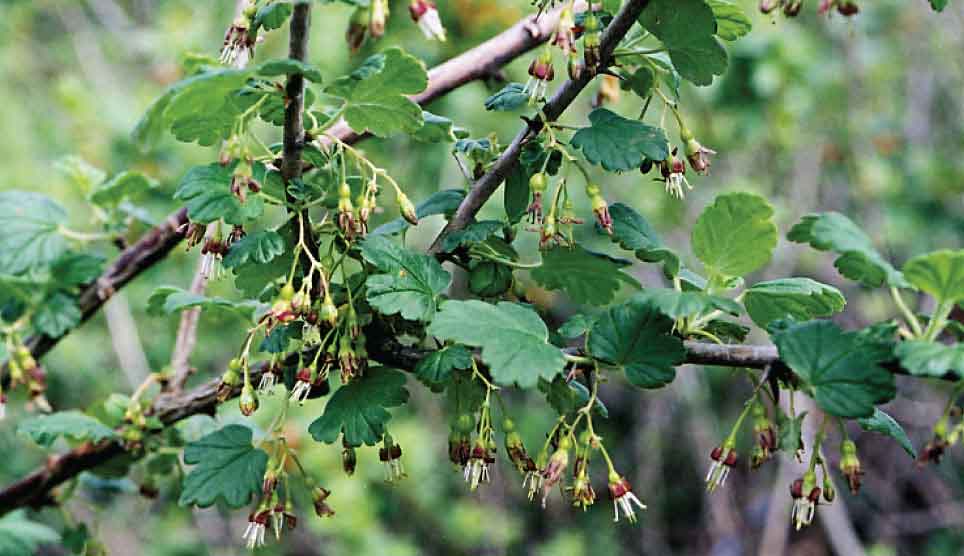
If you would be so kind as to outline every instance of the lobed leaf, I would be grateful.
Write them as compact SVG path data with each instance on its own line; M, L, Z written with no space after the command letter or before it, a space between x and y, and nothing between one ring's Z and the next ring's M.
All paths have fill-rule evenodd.
M386 409L402 405L407 402L409 395L405 387L405 376L399 371L382 367L369 368L366 373L338 389L329 400L322 415L310 424L308 431L316 441L331 444L338 439L339 434L343 434L345 443L352 446L368 445L372 446L382 440L385 424L391 420L391 415Z
M268 460L268 454L252 445L252 430L244 425L231 424L188 444L183 451L185 464L195 465L184 479L179 504L183 506L196 505L203 508L213 505L217 500L221 500L230 507L237 508L247 505L262 488L262 483Z

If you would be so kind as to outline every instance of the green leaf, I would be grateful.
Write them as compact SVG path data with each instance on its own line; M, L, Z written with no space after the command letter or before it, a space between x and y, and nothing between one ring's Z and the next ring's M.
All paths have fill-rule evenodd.
M823 251L832 251L842 255L835 261L834 265L842 275L867 287L879 287L885 283L894 287L909 287L905 277L885 260L875 249L870 239L860 228L844 215L836 212L805 215L790 231L786 236L790 241L810 244L813 248Z
M935 298L938 304L952 304L964 301L964 249L955 251L947 250L938 251L914 257L905 264L903 270L904 277L914 286Z
M296 74L301 74L309 81L320 84L323 80L321 72L315 65L295 59L286 58L284 59L275 59L269 60L259 65L255 72L261 76L272 77L283 75L289 76Z
M85 195L89 194L106 180L106 173L99 168L93 166L82 158L75 156L68 156L55 162L55 167L66 179L69 184Z
M513 83L508 84L499 91L487 98L484 103L485 109L491 111L511 111L526 106L529 101L529 97L525 92L525 87L522 83Z
M284 240L278 232L273 230L263 230L246 236L240 240L232 244L227 254L223 260L223 265L227 268L235 268L250 261L261 264L269 263L276 257L284 252L285 245Z
M97 187L88 197L91 203L104 208L116 208L122 201L138 197L157 186L157 182L138 172L125 171L118 174L108 181Z
M247 319L251 319L260 306L257 302L247 301L234 301L218 297L209 297L171 286L160 286L154 290L148 300L147 313L154 316L173 313L200 306L202 310L215 309L223 309L232 311Z
M678 337L672 336L673 321L664 315L653 305L636 299L611 307L598 317L589 334L589 349L593 357L623 370L631 383L641 388L658 388L670 383L675 377L675 367L683 362L685 351L682 341Z
M768 262L777 243L777 229L772 220L773 209L767 201L758 195L749 193L731 193L718 196L713 204L707 207L699 217L692 232L693 251L710 272L729 277L742 277L760 268Z
M195 75L174 84L150 106L133 131L132 138L143 149L155 143L165 129L170 129L178 140L198 143L203 146L211 146L231 133L236 119L247 107L257 101L259 95L241 93L251 73L243 70L225 69Z
M889 436L898 442L898 443L913 459L917 459L917 454L905 430L889 415L876 407L872 416L858 419L858 422L863 430L879 433Z
M68 288L93 282L101 273L105 259L100 256L87 253L67 252L52 264L50 273L53 280L61 287Z
M828 317L843 310L846 303L844 296L834 287L806 278L789 278L757 283L745 291L743 302L752 320L764 330L770 322L780 319L791 319L799 321L809 320L820 317Z
M275 354L286 353L291 340L301 338L303 326L301 322L295 322L284 325L276 326L265 337L259 346L259 351L262 351Z
M68 249L66 240L59 232L59 228L67 219L66 211L57 203L45 196L37 193L20 191L1 191L0 196L0 244L0 266L6 274L16 275L39 270L57 260Z
M422 111L422 117L425 124L413 133L412 137L418 141L429 143L454 143L456 139L453 120L432 113L427 111Z
M522 388L534 387L540 378L550 380L564 369L565 361L559 349L548 342L548 329L537 313L529 307L509 302L490 304L476 300L459 301L451 300L444 303L432 323L427 329L427 333L442 339L482 348L482 359L489 367L492 378L498 383L504 385L518 384Z
M589 332L595 321L595 319L581 313L577 313L571 317L558 329L558 333L565 338L573 339L581 336Z
M42 447L49 448L60 436L80 441L91 441L96 443L108 439L113 439L117 436L113 430L93 417L84 414L75 410L37 416L29 418L21 422L17 429L17 434L29 438Z
M717 29L716 34L721 38L728 41L734 41L750 32L752 28L752 22L741 7L734 3L726 0L706 0L706 2L711 8L717 23Z
M239 508L250 503L253 497L260 492L268 460L268 454L252 445L252 430L244 425L231 424L188 444L183 451L185 464L195 465L184 479L179 504L183 506L196 505L200 507L212 506L219 498L231 508Z
M254 31L261 27L267 30L272 30L281 28L290 16L293 10L292 4L288 2L271 0L271 2L263 5L257 10L253 23Z
M4 556L34 556L38 553L38 549L41 545L59 543L60 535L54 530L43 524L29 519L23 510L16 510L0 518L0 553Z
M547 403L560 415L572 414L588 404L590 396L588 389L581 383L575 380L568 382L561 376L557 376L551 383L547 381L541 381L539 385L541 391L545 392ZM594 411L603 418L609 418L608 409L598 397L593 406Z
M859 334L852 332L845 332L830 321L811 321L806 323L791 325L771 336L778 348L780 357L809 387L816 402L824 411L840 417L851 418L870 417L874 411L874 405L892 399L895 394L894 376L879 365L878 353L866 348Z
M404 318L410 320L430 321L436 312L438 296L447 289L451 281L451 276L433 256L417 253L401 247L384 236L370 236L359 245L365 259L377 267L384 274L374 274L369 276L366 282L367 299L373 308L386 315L399 314Z
M657 233L645 218L632 208L622 203L614 203L610 208L610 215L613 221L613 234L609 237L624 249L636 251L636 257L645 262L662 263L666 274L670 277L676 276L680 271L680 263L678 255L664 244Z
M461 246L484 241L502 229L503 223L499 221L491 220L486 220L471 223L464 228L450 233L443 238L442 249L445 252L451 252Z
M531 272L532 279L547 289L564 291L572 301L578 304L604 305L612 301L615 294L624 283L639 289L640 285L637 280L619 269L630 266L630 262L589 251L578 245L573 247L557 247L542 253L542 264Z
M264 210L264 203L261 196L249 193L244 204L231 190L233 167L214 163L204 166L195 166L185 175L173 197L186 203L189 218L194 222L201 224L207 224L222 218L227 224L242 225L261 216Z
M702 0L651 0L639 17L639 23L661 41L667 49L673 65L682 77L687 79L697 85L710 85L714 75L723 75L727 66L727 54L714 36L717 32L717 23L712 9Z
M396 370L380 367L368 369L365 374L338 389L327 403L323 415L312 422L308 429L313 438L317 441L330 444L336 441L340 433L344 435L344 441L351 446L374 445L382 440L385 424L392 420L387 408L397 407L407 402L409 395L404 386L406 380L404 374Z
M643 99L650 97L656 84L656 76L654 70L647 66L639 66L632 74L626 73L623 74L623 79L620 84L622 88L631 90Z
M38 331L52 338L58 338L80 323L82 314L75 298L62 292L54 292L45 298L33 313L32 324Z
M470 269L469 278L469 289L474 295L485 298L492 297L498 297L505 293L511 286L513 282L513 273L511 268L503 264L490 261L474 261Z
M436 192L416 206L416 214L419 219L434 215L448 215L455 212L465 196L465 191L460 189L449 189ZM400 217L374 229L369 235L392 235L403 231L409 228L410 224Z
M949 0L928 0L931 6L935 11L939 12L943 11L948 4Z
M917 376L942 377L951 372L956 373L959 378L964 378L964 344L947 345L939 343L920 340L912 340L899 343L893 351L901 362L901 366L911 374Z
M674 320L685 317L697 316L715 310L719 310L737 317L743 312L739 304L730 299L695 291L682 292L671 288L647 288L633 297L641 302L647 303L657 308L660 312Z
M352 74L338 79L326 89L326 93L345 99L344 118L353 130L360 133L367 130L375 135L383 137L399 132L414 133L423 125L422 109L405 95L421 93L429 83L424 63L399 48L390 48L382 53L371 56Z
M781 409L777 414L777 422L779 434L779 449L792 455L798 452L802 453L803 447L802 432L803 422L808 412L804 411L791 418L784 414Z
M638 121L625 118L605 108L599 108L589 113L590 127L581 128L572 137L571 144L582 151L588 161L610 171L624 171L638 168L646 157L652 160L664 160L667 155L667 141L663 130Z
M470 369L472 362L472 353L462 345L451 345L432 352L419 361L415 369L416 376L425 383L432 385L446 382L454 369Z

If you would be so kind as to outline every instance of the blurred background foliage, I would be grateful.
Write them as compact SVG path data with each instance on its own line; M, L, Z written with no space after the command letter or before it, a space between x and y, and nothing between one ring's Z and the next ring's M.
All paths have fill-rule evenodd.
M358 474L350 480L341 473L339 449L314 443L304 430L322 403L309 403L293 418L291 431L309 466L324 476L337 517L322 521L303 511L297 534L263 552L282 554L715 554L853 554L854 541L870 555L950 555L964 552L964 489L961 453L951 454L940 466L918 470L893 442L865 433L857 437L867 472L866 488L855 498L838 488L837 512L819 510L822 525L790 534L788 483L796 474L792 463L770 463L752 474L742 467L722 492L707 496L701 482L710 449L729 426L750 389L733 370L688 368L666 390L642 392L609 383L602 395L612 415L601 432L616 448L617 460L649 507L638 526L613 526L599 473L600 502L586 514L569 508L555 495L545 511L525 499L516 473L500 463L492 486L470 495L446 459L447 418L441 402L411 380L412 401L396 413L392 432L402 444L409 478L396 487L385 487L374 449L360 449ZM762 16L750 0L741 2L754 21L753 33L729 47L730 71L708 88L683 88L683 115L701 142L720 152L710 177L690 177L697 188L682 203L668 197L651 177L634 173L604 178L606 199L632 204L654 223L672 246L686 248L690 227L703 207L722 191L752 189L773 202L782 232L809 210L839 210L861 224L896 263L929 249L962 246L964 225L964 4L953 1L943 14L932 13L924 0L863 1L857 18L817 18L810 1L798 19ZM69 207L75 229L91 229L81 186L70 174L79 159L112 175L129 168L144 171L162 184L142 203L150 220L158 221L173 209L172 191L187 168L216 159L216 151L166 140L151 153L138 152L128 135L148 104L181 75L185 52L215 54L235 9L235 0L0 0L0 187L41 191ZM168 364L178 317L149 317L145 301L157 285L188 286L199 254L179 249L112 300L107 310L70 336L46 359L52 404L59 409L88 407L115 391L129 392L147 371ZM192 512L176 507L176 478L163 485L157 501L138 497L136 477L115 480L87 473L65 513L44 509L38 517L61 528L85 523L113 553L176 556L238 553L246 514L215 509ZM309 58L330 78L346 73L372 52L398 43L432 66L501 31L531 10L526 0L443 0L438 6L451 38L444 44L425 42L408 17L406 1L394 0L387 35L351 57L342 37L352 9L339 3L314 8ZM437 190L467 185L446 144L423 144L402 137L361 144L375 162L388 168L416 202ZM772 264L757 279L807 275L843 289L850 302L842 323L855 325L892 316L890 302L842 281L825 256L782 240ZM520 126L517 114L484 112L482 101L502 84L471 83L427 107L480 137L493 134L506 143ZM193 357L198 382L218 375L236 349L246 324L229 313L202 316L198 348ZM944 399L922 381L900 380L901 396L887 408L921 445ZM44 461L44 453L13 433L23 408L20 400L0 432L0 475L6 483ZM510 401L524 439L535 446L553 418L538 400L513 392ZM527 283L530 295L560 323L576 308ZM258 51L259 60L285 54L287 34L273 31ZM434 216L408 235L410 245L427 245L443 223ZM594 94L588 90L562 120L582 125ZM182 424L186 438L195 438L213 426L205 416ZM528 56L504 69L506 79L525 82ZM641 101L626 94L614 107L625 114L638 113ZM211 285L213 295L239 296L228 278ZM649 267L634 270L643 283L657 285L662 277ZM525 258L535 258L535 233L519 238ZM222 423L240 419L232 403L217 416ZM482 215L501 216L498 194ZM265 140L278 141L277 130L264 128ZM589 217L584 198L576 204ZM591 225L578 232L592 237Z

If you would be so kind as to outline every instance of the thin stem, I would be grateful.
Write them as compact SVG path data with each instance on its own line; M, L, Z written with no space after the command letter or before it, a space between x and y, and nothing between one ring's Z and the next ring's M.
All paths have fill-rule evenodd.
M916 337L919 337L923 335L922 328L919 321L912 311L907 306L899 290L896 287L890 286L890 292L897 306L910 326Z

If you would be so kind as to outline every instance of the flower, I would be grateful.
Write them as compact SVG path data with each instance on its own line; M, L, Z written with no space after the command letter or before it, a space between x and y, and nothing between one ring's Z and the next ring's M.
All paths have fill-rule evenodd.
M804 474L803 478L795 480L791 485L790 490L793 501L793 505L791 515L791 519L797 531L803 527L811 524L814 516L816 504L820 497L821 489L816 486L816 476L813 471L809 471Z
M531 502L534 498L536 493L542 489L543 481L543 477L539 468L531 458L528 458L526 462L524 471L523 488L528 490L528 498Z
M376 39L383 37L389 12L388 0L371 0L371 9L369 25L369 30L372 37Z
M581 507L584 511L595 502L596 496L590 480L587 474L583 472L576 477L572 485L567 489L571 492L573 506L577 507Z
M530 98L530 104L543 99L548 88L548 83L554 79L554 69L552 63L552 55L548 45L530 64L528 71L530 77L524 88L524 93Z
M561 479L569 463L569 451L571 447L571 441L567 435L560 439L558 447L554 453L550 456L549 461L542 472L542 489L543 493L542 504L545 507L548 495L551 490Z
M840 448L841 456L839 467L844 476L847 478L849 487L853 494L857 494L861 485L861 478L863 474L860 461L857 456L857 451L855 443L849 439L843 441Z
M297 519L293 513L290 498L283 507L279 502L275 504L271 511L272 528L276 539L280 540L281 534L284 528L293 529L296 527Z
M259 406L259 401L254 389L250 382L246 379L242 388L239 400L239 406L241 413L245 416L249 416L256 412Z
M319 517L330 517L335 515L334 510L327 504L326 500L330 496L331 492L323 487L317 486L312 491L312 499L316 515Z
M314 380L315 369L312 367L302 367L296 375L296 382L291 391L290 400L295 401L302 405L306 401L311 390L311 386Z
M613 222L608 209L608 204L602 196L600 187L595 184L587 184L586 188L586 192L589 197L593 212L599 226L611 235L613 232Z
M271 395L273 394L272 390L277 383L278 375L276 372L276 366L273 364L269 364L259 379L258 392L262 394Z
M660 167L662 175L664 179L665 189L668 194L679 199L684 199L684 186L692 191L693 188L687 180L685 176L686 167L684 162L676 157L675 150L662 162Z
M346 40L352 54L356 53L364 43L368 34L370 17L371 17L369 8L358 6L352 14L346 34Z
M529 188L532 195L532 202L527 209L527 213L532 223L536 223L541 222L543 215L543 210L542 199L547 187L547 179L545 173L541 172L537 172L530 177L529 182Z
M699 143L696 139L691 136L685 141L685 154L690 165L695 172L701 175L707 175L711 164L709 156L716 154L716 151L705 147Z
M266 526L270 512L266 509L262 509L249 515L249 520L245 531L242 536L245 541L248 549L264 546L264 541Z
M238 372L241 367L241 362L239 358L234 358L229 363L228 368L222 375L216 391L216 397L219 402L224 402L230 397L235 387L240 384L241 378Z
M5 419L6 413L7 396L5 392L0 392L0 420Z
M398 191L396 199L401 214L408 223L414 226L419 222L415 207L406 194L401 191Z
M609 475L609 482L608 486L614 505L614 522L618 522L621 509L626 519L632 523L637 521L635 510L638 508L645 511L646 507L632 491L631 484L623 477L619 475L613 470Z
M770 458L772 454L777 448L777 439L775 430L772 424L767 417L763 405L759 403L755 403L752 409L754 419L753 430L755 436L757 440L757 446L754 448L751 459L751 467L757 468Z
M590 12L584 19L583 28L584 68L592 78L595 76L599 68L601 61L601 44L600 29L601 27L599 19L594 12Z
M728 439L724 444L713 449L710 456L713 462L710 467L705 479L707 486L707 491L712 492L724 485L730 471L735 466L737 459L737 453L733 447L734 443Z
M407 476L404 470L401 460L402 451L400 446L394 442L392 437L386 434L382 446L379 451L379 459L383 462L385 471L385 481L390 483L398 481Z
M567 54L576 52L575 43L575 22L572 11L569 7L565 7L560 14L556 29L552 39L552 44L559 47L563 52Z
M257 37L249 33L250 23L247 17L239 16L226 31L219 61L224 64L229 65L237 69L244 69L254 54L254 47Z
M412 0L409 6L410 15L427 39L432 40L438 40L443 43L446 39L446 31L440 19L436 6L433 2L426 0Z
M343 470L347 476L351 476L354 474L357 464L357 456L355 448L349 444L343 439L342 462Z
M520 435L515 430L515 425L511 419L505 418L502 424L503 431L505 431L505 444L506 452L510 460L513 464L520 472L524 472L528 464L531 460L528 455Z
M472 491L476 490L481 483L490 481L489 466L493 459L490 455L482 440L478 439L473 447L467 464L465 465L463 473L465 481L469 483Z
M950 444L948 440L947 427L948 422L947 417L943 417L935 423L933 428L932 439L919 454L917 461L918 465L923 465L929 462L939 463L945 450Z

